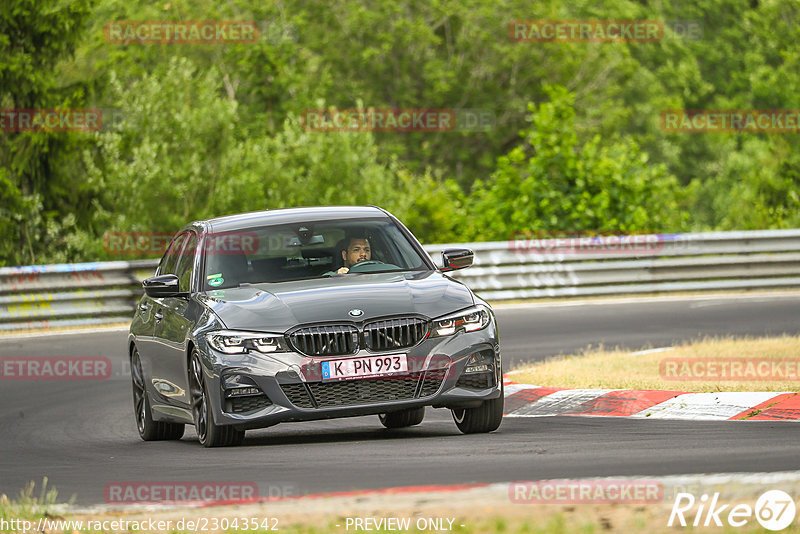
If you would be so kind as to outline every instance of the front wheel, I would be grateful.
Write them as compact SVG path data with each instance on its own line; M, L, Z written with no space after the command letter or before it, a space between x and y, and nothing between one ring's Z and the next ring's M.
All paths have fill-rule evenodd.
M387 428L401 428L413 426L421 423L424 417L425 409L424 407L420 407L382 414L379 415L380 422Z
M131 357L131 374L135 417L138 433L143 441L178 440L184 435L185 424L155 421L152 417L149 401L145 386L145 381L138 349L134 348Z
M206 447L232 446L241 444L245 435L245 431L240 431L229 425L223 426L217 425L214 421L206 386L202 363L199 352L196 350L192 353L190 375L190 388L193 416L197 435L201 444Z
M484 433L494 431L500 426L503 417L504 399L501 389L501 396L496 399L491 399L483 402L481 406L475 408L455 409L451 410L456 425L461 432L465 434L474 433Z

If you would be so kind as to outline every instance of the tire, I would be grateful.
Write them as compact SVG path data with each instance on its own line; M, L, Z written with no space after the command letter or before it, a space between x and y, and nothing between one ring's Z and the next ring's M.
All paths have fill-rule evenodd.
M134 408L134 413L138 432L142 440L147 441L180 440L184 433L185 425L181 423L162 422L153 420L148 396L146 392L144 376L138 351L135 347L131 356L131 373Z
M390 413L380 414L379 418L384 427L392 429L395 428L402 428L416 425L422 422L424 417L425 411L424 407L412 408Z
M504 405L504 400L503 391L501 388L501 396L496 399L491 399L483 402L481 406L475 408L459 409L455 409L451 410L456 425L463 434L492 432L497 429L500 425L502 421Z
M242 443L246 431L236 429L229 425L220 426L215 423L212 409L209 404L203 367L199 352L195 349L192 354L189 373L190 379L190 389L192 412L195 423L195 427L200 443L206 447L236 446Z

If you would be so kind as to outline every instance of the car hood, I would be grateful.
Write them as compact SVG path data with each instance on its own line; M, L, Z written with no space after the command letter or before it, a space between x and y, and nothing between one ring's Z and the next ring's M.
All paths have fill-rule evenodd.
M471 306L474 302L472 294L463 284L434 271L418 272L364 274L277 283L256 284L230 289L207 291L199 299L219 317L227 328L280 333L302 324L337 321L365 321L373 318L392 315L418 314L433 318ZM354 319L348 312L354 309L363 310L363 315Z

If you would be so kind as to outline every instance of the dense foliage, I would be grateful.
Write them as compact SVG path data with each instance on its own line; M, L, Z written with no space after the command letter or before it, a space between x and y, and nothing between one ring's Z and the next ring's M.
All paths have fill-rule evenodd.
M378 204L398 215L425 243L507 239L512 233L539 230L666 231L797 227L800 223L800 159L797 133L668 133L658 124L661 111L684 109L800 109L800 3L796 0L594 1L444 0L331 0L202 2L198 0L6 0L0 4L0 109L103 109L105 126L98 132L0 131L0 266L113 258L102 246L106 232L174 231L189 220L258 209L321 204ZM305 128L306 109L387 108L478 110L495 118L489 127L436 132L317 132ZM520 43L508 38L510 21L536 19L644 19L665 21L665 37L654 43ZM258 41L229 44L115 44L103 33L108 22L125 21L254 21L259 29Z

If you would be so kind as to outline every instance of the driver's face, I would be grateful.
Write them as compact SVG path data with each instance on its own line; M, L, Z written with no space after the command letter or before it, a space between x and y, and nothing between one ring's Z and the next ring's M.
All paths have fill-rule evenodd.
M365 261L369 261L371 258L371 250L368 240L364 239L351 239L348 248L341 253L346 267L349 268L358 263Z

